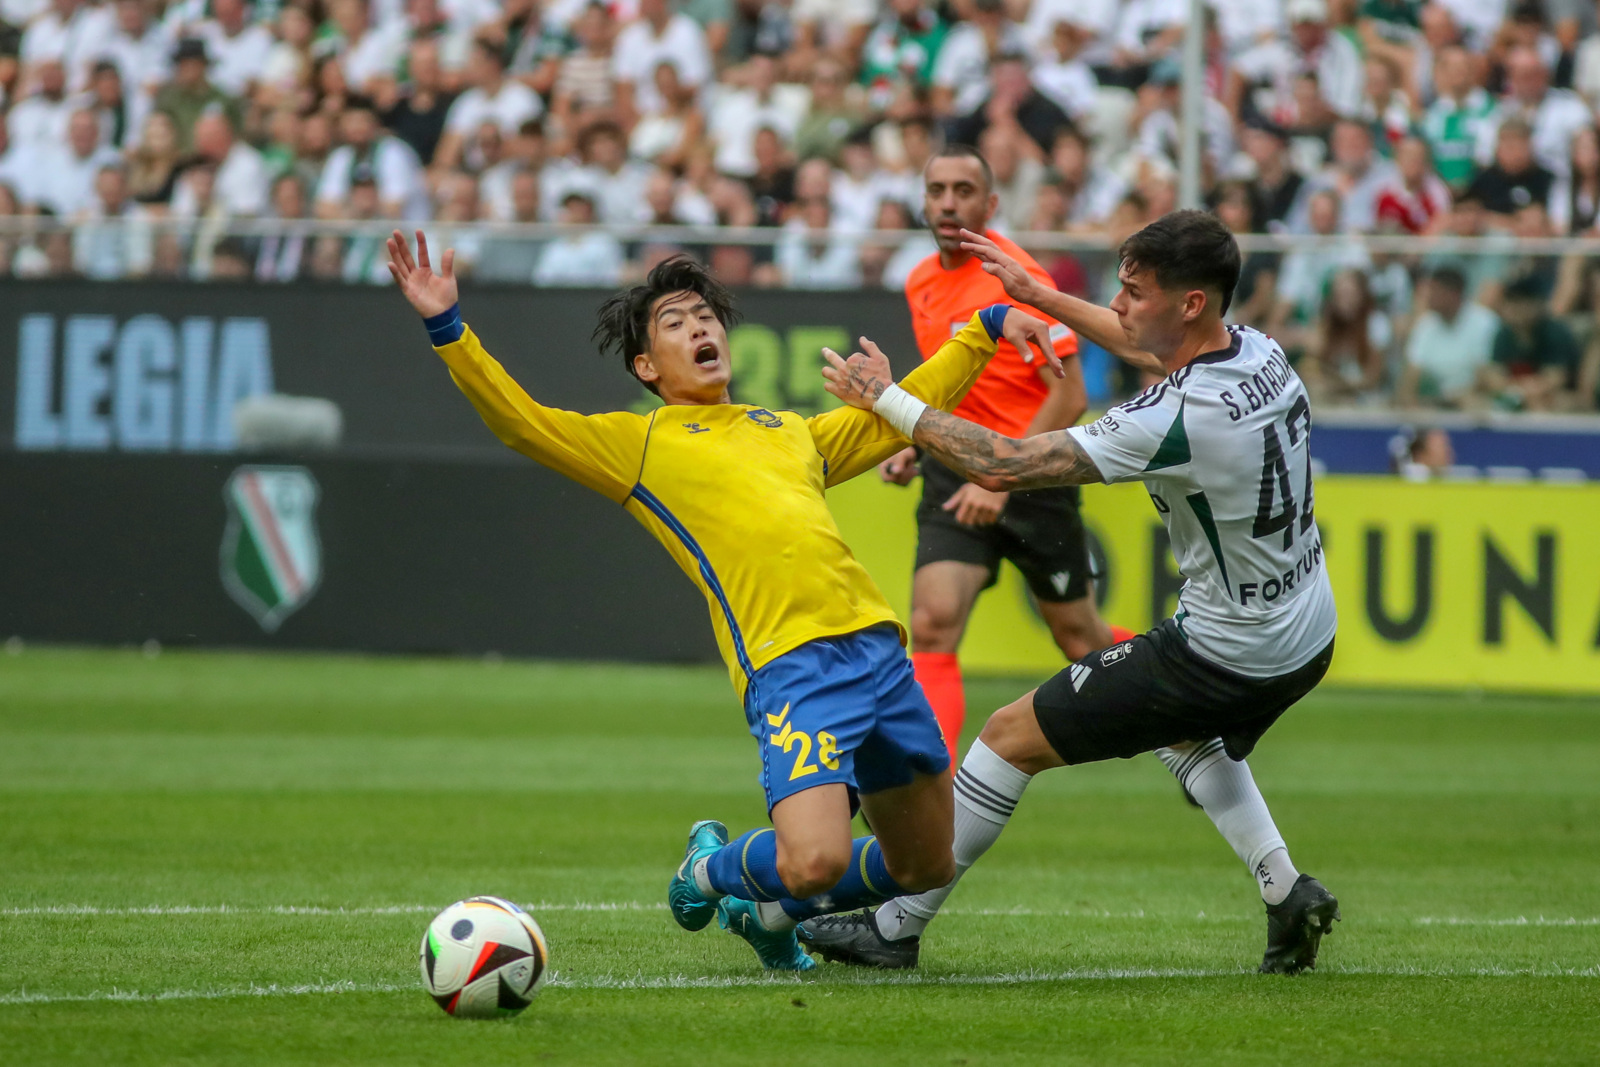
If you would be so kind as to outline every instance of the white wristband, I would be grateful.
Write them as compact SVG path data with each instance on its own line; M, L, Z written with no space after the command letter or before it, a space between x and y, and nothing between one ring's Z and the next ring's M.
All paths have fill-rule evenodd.
M872 410L910 440L913 436L914 429L928 405L896 384L891 384L876 401Z

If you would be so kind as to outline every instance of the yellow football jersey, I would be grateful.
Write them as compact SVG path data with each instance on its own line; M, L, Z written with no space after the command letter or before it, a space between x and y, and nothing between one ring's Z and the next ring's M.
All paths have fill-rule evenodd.
M891 622L906 633L876 585L845 544L824 499L824 490L874 467L909 443L873 413L845 406L807 419L795 413L735 404L660 407L648 415L625 412L584 415L535 403L467 328L459 340L435 349L488 426L506 445L619 503L658 539L707 598L716 638L742 701L750 677L764 665L807 642ZM956 406L997 349L976 314L968 325L900 383L908 391L944 411Z

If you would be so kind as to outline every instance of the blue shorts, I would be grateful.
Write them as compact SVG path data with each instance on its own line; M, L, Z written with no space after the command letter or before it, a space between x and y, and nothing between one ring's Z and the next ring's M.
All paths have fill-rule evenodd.
M883 625L847 635L808 642L756 671L747 690L745 708L750 731L759 743L762 762L761 782L769 809L791 795L819 785L841 782L862 795L910 784L917 773L935 775L949 768L948 750L931 707L915 679L911 663L893 626Z

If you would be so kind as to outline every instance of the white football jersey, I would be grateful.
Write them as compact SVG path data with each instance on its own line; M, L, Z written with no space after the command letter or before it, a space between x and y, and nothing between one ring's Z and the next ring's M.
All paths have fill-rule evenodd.
M1174 618L1196 653L1250 678L1285 674L1307 663L1335 637L1336 613L1315 518L1309 447L1311 416L1307 392L1276 342L1253 328L1233 326L1230 348L1205 354L1095 422L1069 430L1109 483L1142 479L1168 531L1171 547L1185 581Z

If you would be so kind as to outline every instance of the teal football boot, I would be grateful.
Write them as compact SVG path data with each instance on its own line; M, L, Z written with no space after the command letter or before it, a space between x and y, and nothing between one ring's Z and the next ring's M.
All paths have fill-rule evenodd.
M691 827L683 861L669 882L668 897L669 908L675 921L685 930L697 931L706 927L717 912L716 902L704 898L693 877L693 867L701 859L712 854L728 842L730 836L725 826L716 820L700 820Z
M794 928L780 932L769 931L760 921L753 902L731 897L726 897L719 901L716 909L719 923L723 928L747 941L755 951L765 969L802 972L814 969L819 965L799 945Z

